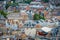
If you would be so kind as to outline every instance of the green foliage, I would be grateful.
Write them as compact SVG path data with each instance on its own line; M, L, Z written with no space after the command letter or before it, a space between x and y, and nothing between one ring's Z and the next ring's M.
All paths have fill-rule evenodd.
M11 4L11 2L8 2L5 6L6 9L8 9L8 8Z
M15 3L8 2L5 7L7 10L9 6L18 6L18 3L13 2Z
M0 10L0 14L4 16L6 19L8 14L2 10Z
M30 4L31 1L34 1L32 0L26 0L23 2Z
M15 0L10 0L14 2L12 3L15 3Z
M35 13L33 18L34 20L38 20L42 19L45 20L45 18L44 17L40 15Z
M7 4L6 4L5 8L8 9L8 7L11 5Z
M46 3L50 1L48 0L41 0Z
M38 14L34 14L34 20L40 20L40 16Z

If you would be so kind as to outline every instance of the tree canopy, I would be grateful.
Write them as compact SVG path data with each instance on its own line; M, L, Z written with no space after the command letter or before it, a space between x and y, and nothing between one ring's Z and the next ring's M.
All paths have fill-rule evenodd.
M34 20L38 20L42 19L45 20L45 17L35 13L33 18Z
M0 10L0 14L4 16L6 19L8 14L2 10Z
M46 3L50 1L48 0L41 0Z
M26 0L23 2L30 4L31 1L34 1L32 0Z

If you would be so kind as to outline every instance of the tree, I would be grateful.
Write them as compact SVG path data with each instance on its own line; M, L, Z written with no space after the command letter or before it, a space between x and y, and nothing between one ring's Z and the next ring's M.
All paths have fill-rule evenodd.
M45 20L45 17L35 13L33 18L34 20L38 20L42 19Z
M7 10L9 7L10 6L18 6L18 3L13 2L15 3L8 2L5 7Z
M6 9L8 9L8 8L11 4L10 0L5 6Z
M4 16L6 19L8 14L2 10L0 10L0 14Z
M38 14L34 14L34 20L40 20L40 18Z
M46 3L50 1L48 0L41 0Z
M12 3L15 3L15 0L10 0L14 2Z
M25 3L31 4L29 3L32 1L34 0L25 0Z
M11 5L7 4L6 4L5 8L8 9L8 7Z
M11 3L10 7L11 6L18 6L18 3Z

